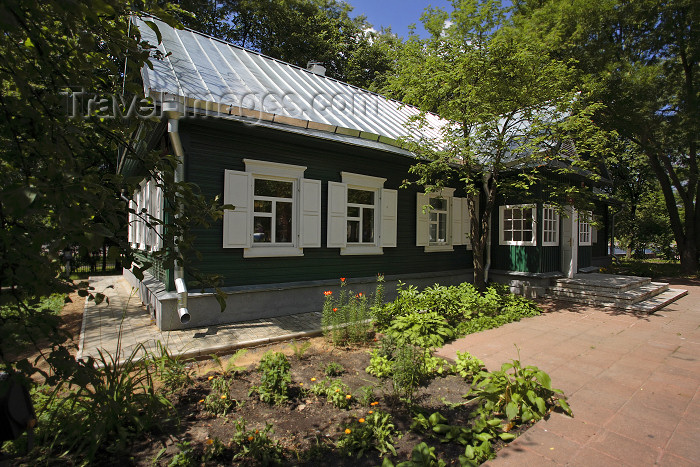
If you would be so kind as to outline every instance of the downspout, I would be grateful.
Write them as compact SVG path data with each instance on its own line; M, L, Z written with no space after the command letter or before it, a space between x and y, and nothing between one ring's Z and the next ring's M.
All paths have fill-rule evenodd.
M491 230L492 224L492 213L488 213L487 228L488 235L486 241L486 262L484 270L484 281L486 285L488 282L489 272L491 265L491 242L492 234ZM485 174L483 184L483 189L488 199L488 178Z
M178 130L178 121L182 114L180 110L180 103L175 101L163 101L163 110L168 119L168 132L175 154L179 160L174 175L174 180L175 184L184 181L184 167L185 155L180 138ZM177 295L177 308L179 319L182 324L187 324L190 320L190 316L187 303L188 293L184 275L184 267L176 261L174 267L174 279ZM180 217L183 207L179 202L176 211L176 216Z

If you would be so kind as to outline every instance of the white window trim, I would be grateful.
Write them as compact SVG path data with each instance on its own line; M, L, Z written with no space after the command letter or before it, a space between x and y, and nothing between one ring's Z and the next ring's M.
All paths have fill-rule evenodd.
M245 172L252 174L251 183L248 208L249 216L249 222L253 222L254 214L254 183L256 178L261 179L284 181L293 183L292 207L292 244L275 244L251 243L251 247L243 249L243 258L303 256L303 249L299 245L298 233L300 228L301 215L299 213L299 198L300 182L307 167L294 165L249 159L242 159L246 167Z
M560 216L559 212L556 207L552 205L544 204L542 210L542 246L559 246L560 228ZM552 210L554 213L554 241L545 241L545 229L547 225L547 219L545 219L545 211Z
M430 199L438 198L442 198L446 200L447 208L446 235L446 242L436 242L430 243L424 247L424 252L439 252L454 251L452 228L453 213L452 210L452 199L454 196L455 188L443 188L439 191L425 193L429 203ZM423 214L429 216L432 209L428 208ZM430 225L430 220L428 216L428 229ZM423 209L420 205L418 208Z
M381 221L381 191L386 180L385 178L371 176L347 172L341 172L342 183L347 184L347 188L374 192L374 243L353 243L347 242L345 247L340 249L340 255L379 255L383 254L383 248L380 244L380 231L379 229Z
M499 206L499 245L508 246L537 246L536 225L536 205L530 204L516 204L514 205L507 205ZM531 208L532 216L532 241L504 241L504 209L524 209L526 208Z
M578 246L592 246L592 227L593 217L591 211L581 211L578 218L578 231L579 239ZM582 225L584 228L582 231Z

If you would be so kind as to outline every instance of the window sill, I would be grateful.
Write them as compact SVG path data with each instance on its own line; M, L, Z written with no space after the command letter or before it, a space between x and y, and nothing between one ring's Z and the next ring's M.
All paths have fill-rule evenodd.
M518 242L514 241L506 242L507 241L505 241L499 242L499 245L504 246L537 246L535 242L526 242L522 241Z
M450 244L445 244L443 245L428 245L424 247L424 252L428 253L433 252L443 252L454 251L454 247Z
M379 246L373 245L348 245L344 248L340 248L340 255L383 255L383 248Z
M296 257L303 256L303 249L291 246L284 247L268 246L261 247L245 248L243 251L243 257L246 258L275 257Z

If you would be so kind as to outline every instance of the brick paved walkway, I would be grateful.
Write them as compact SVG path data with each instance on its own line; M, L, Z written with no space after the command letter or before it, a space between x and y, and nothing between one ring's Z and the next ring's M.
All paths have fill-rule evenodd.
M517 357L517 345L523 365L533 364L550 373L554 387L564 390L574 413L574 419L554 413L548 420L541 421L499 453L496 459L487 464L493 466L652 466L700 466L700 310L700 286L681 285L690 294L652 315L636 315L573 305L568 303L557 303L554 311L495 329L468 336L444 347L438 354L454 359L457 350L467 350L484 361L489 369L498 369L501 363Z
M316 312L223 325L177 331L160 332L136 294L122 276L100 276L88 278L95 292L103 293L109 297L109 303L96 304L86 300L78 358L96 357L98 349L105 349L112 354L116 353L118 336L121 328L122 349L121 358L129 355L141 342L148 351L155 351L158 340L166 346L171 355L179 355L185 357L197 357L216 353L220 354L240 348L261 345L277 341L321 335L321 312Z

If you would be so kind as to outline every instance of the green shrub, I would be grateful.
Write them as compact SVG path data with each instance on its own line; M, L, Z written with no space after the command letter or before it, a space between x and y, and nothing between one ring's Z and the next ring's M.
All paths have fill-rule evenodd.
M457 357L454 367L455 373L467 380L473 380L474 376L480 373L484 367L484 362L467 352L456 351Z
M155 373L157 377L163 385L163 389L167 392L173 392L189 385L193 382L192 378L193 370L187 366L186 361L177 356L172 356L164 345L159 340L157 343L157 354L153 353L151 356L155 369Z
M273 403L277 405L281 404L288 400L288 386L291 382L290 369L290 364L286 356L282 352L267 351L261 360L258 370L261 374L261 381L260 385L251 387L250 394L257 393L261 401L272 404Z
M413 400L413 395L418 386L425 382L428 376L428 372L426 366L426 356L429 352L420 347L409 345L404 345L397 348L396 356L392 366L392 374L391 374L394 392L397 395L406 398L409 402Z
M424 441L414 446L411 454L411 458L407 461L401 462L395 466L388 457L385 457L382 464L382 467L445 467L446 463L442 460L437 458L435 451L435 447L429 447Z
M204 400L203 405L204 409L209 413L216 416L224 416L235 406L236 401L231 399L230 394L230 388L228 379L222 376L212 378L211 383L212 389Z
M346 278L341 278L341 288L336 297L330 290L324 292L325 298L322 313L322 328L324 336L335 345L342 345L348 343L365 343L370 341L372 328L372 314L371 307L372 299L363 293L355 293L347 288ZM383 297L383 277L378 276L377 292L375 292L375 304L378 296Z
M338 376L342 375L345 371L344 367L340 364L336 362L329 362L325 367L324 369L324 373L328 376L332 377L334 376Z
M278 464L283 461L284 451L279 442L271 440L269 434L273 432L271 424L267 424L263 430L246 430L246 423L244 419L240 419L235 422L235 432L231 442L231 446L235 453L233 457L233 461L248 461L252 460L260 463L263 465Z
M549 411L556 407L560 407L565 413L571 415L571 411L561 390L552 389L549 375L535 366L527 366L523 368L519 360L514 360L510 363L504 363L499 371L491 373L484 371L479 373L470 391L465 397L479 400L486 411L493 413L504 412L508 420L526 422L543 418Z
M382 330L388 327L392 321L396 318L419 310L418 301L419 293L416 287L409 284L407 288L405 283L399 281L396 289L397 297L394 301L385 304L376 303L372 310L375 325L377 329Z
M356 419L344 426L344 433L340 438L337 445L349 455L356 453L359 459L368 449L376 449L381 455L385 455L390 452L395 456L396 454L393 437L396 431L391 419L390 414L377 410L363 418Z
M366 370L366 372L378 378L385 378L391 375L393 363L391 359L393 357L388 357L378 349L373 349L370 353L370 363Z
M349 409L352 399L349 387L339 379L331 379L325 378L309 388L310 392L318 396L326 397L327 401L339 409Z
M425 348L430 348L441 347L448 340L452 339L455 335L447 320L435 312L427 312L423 313L413 313L395 318L386 331L387 334L395 338L399 344L410 344Z

